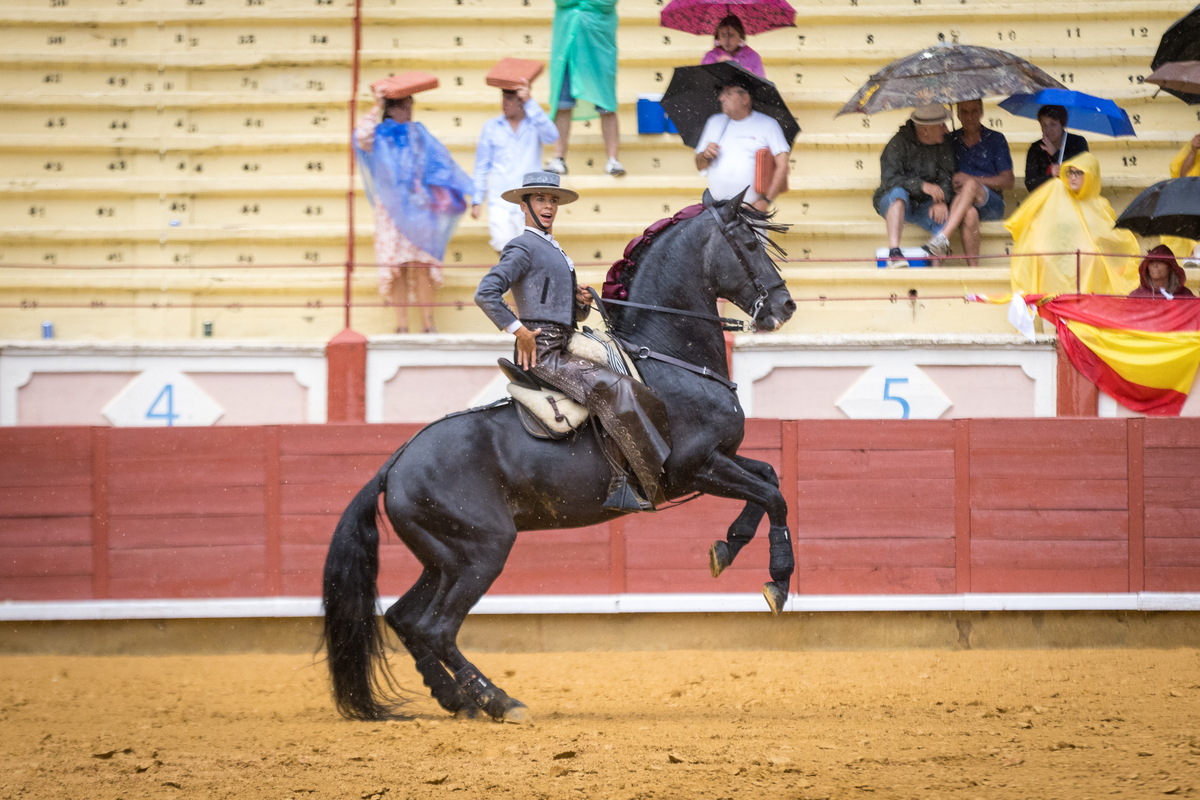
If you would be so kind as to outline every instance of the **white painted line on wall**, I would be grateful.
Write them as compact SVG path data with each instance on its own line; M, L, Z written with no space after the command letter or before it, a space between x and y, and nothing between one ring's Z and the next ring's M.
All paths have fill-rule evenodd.
M969 611L1200 611L1200 593L1063 594L876 595L791 595L784 608L788 612ZM0 621L30 621L321 617L322 611L320 597L271 597L257 598L162 600L12 601L0 603ZM480 615L563 614L699 613L766 612L766 602L759 593L719 593L662 594L578 595L498 595L483 598L471 611ZM395 602L395 596L380 599L380 611Z

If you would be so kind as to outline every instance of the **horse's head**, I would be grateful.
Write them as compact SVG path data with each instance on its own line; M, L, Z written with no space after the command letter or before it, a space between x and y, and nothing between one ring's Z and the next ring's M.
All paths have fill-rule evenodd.
M779 329L794 313L796 306L777 267L771 257L772 250L782 256L784 251L767 237L769 232L785 232L786 226L772 223L769 216L743 203L746 189L728 201L716 202L705 192L706 215L712 217L720 232L710 243L706 265L718 296L728 299L749 315L757 329L771 331Z

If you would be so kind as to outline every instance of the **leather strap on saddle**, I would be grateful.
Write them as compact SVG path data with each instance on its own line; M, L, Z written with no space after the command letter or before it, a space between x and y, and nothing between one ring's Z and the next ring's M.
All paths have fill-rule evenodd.
M665 354L654 351L647 347L634 345L623 340L616 339L631 356L638 360L652 359L679 367L691 372L716 381L732 391L736 392L738 385L707 367L701 367Z

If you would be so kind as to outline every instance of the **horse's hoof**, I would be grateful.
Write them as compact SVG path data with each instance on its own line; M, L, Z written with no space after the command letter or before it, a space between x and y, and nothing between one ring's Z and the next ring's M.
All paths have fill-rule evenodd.
M520 724L532 724L533 720L531 713L526 705L516 700L512 700L511 704L505 711L500 721L507 723Z
M763 594L771 610L776 617L780 615L786 602L788 595L786 591L781 590L774 582L764 584Z
M717 578L732 562L726 542L722 541L717 541L710 547L709 556L710 572L713 578Z

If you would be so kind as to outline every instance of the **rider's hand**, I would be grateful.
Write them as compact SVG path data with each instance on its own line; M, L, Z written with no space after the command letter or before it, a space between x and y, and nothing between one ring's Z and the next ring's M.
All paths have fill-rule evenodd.
M481 204L473 204L471 208L471 215L472 219L478 220L480 218L481 210Z
M945 196L940 186L934 183L928 182L922 182L922 191L932 199L936 203L945 203Z
M580 306L586 306L591 304L592 300L592 296L590 292L590 286L586 285L580 285L576 287L575 298L575 303Z
M943 202L938 202L931 207L929 213L930 218L938 225L943 225L948 217L948 206Z
M523 369L530 369L536 366L537 361L536 350L536 335L541 332L541 328L531 331L523 325L514 331L517 344L517 357L518 365Z

